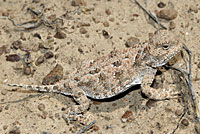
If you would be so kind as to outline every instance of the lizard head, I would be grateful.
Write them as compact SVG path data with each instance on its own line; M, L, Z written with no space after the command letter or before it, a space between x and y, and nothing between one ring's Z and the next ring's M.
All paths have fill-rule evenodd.
M178 52L180 52L183 46L183 43L179 38L169 31L163 30L158 30L160 31L156 31L154 35L149 39L149 60L147 64L148 64L153 67L157 67L162 66L169 62L169 60L175 56Z

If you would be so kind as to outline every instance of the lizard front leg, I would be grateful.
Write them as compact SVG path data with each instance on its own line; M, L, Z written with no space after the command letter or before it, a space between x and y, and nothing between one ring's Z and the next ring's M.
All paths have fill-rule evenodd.
M161 100L168 99L179 98L180 92L173 91L174 87L174 85L170 85L172 86L167 88L169 88L169 90L164 89L166 88L160 89L162 88L155 89L151 87L150 87L154 79L154 75L147 74L149 75L145 75L142 82L141 87L142 92L149 98L155 100Z

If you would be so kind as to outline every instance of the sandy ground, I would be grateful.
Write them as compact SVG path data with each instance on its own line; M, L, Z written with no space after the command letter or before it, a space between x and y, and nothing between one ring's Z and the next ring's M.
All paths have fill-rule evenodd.
M96 58L109 53L115 49L119 50L125 48L125 43L129 37L134 37L142 41L148 40L149 33L154 33L158 27L156 24L149 20L148 16L134 3L129 0L98 0L88 1L78 0L74 1L70 0L59 0L55 1L45 0L34 0L30 1L20 0L0 0L0 15L12 18L17 24L29 21L34 19L30 12L26 12L28 7L36 11L44 9L43 12L49 21L55 18L62 18L63 24L59 27L66 27L61 30L64 35L56 37L56 30L43 25L35 29L26 31L16 31L16 27L7 19L0 19L0 47L5 46L5 51L0 57L0 134L64 134L75 133L85 126L78 123L67 124L62 117L63 109L71 105L75 104L72 98L56 94L52 94L32 92L26 92L22 89L10 92L13 88L4 85L2 82L6 79L11 83L35 84L40 85L47 74L58 64L63 68L63 74L61 68L61 75L65 76L79 64L84 60ZM157 87L175 84L177 89L183 92L183 98L156 102L149 100L141 94L139 87L135 88L124 94L111 100L100 101L102 102L92 100L92 104L87 114L91 115L90 119L98 121L93 127L84 133L111 134L168 134L172 133L179 134L191 134L200 133L200 129L194 118L190 98L188 94L189 89L182 76L179 72L169 69L157 75L153 86ZM196 0L185 1L181 0L175 0L171 2L168 0L152 0L144 1L140 0L141 4L150 11L158 12L162 9L172 8L176 10L178 14L176 18L172 20L160 20L168 29L171 23L171 31L180 36L187 46L192 52L192 76L193 84L197 98L199 98L200 74L200 44L199 46L200 36L199 32L200 26L200 2ZM13 54L24 55L27 53L23 50L32 50L30 53L32 61L28 64L24 65L22 61L12 62L6 60L6 56ZM44 61L39 59L36 67L34 64L37 59L50 51L55 55L51 58L47 57ZM165 7L159 9L158 4L164 2ZM108 35L103 36L102 31L108 31ZM176 65L180 65L185 62L179 61ZM122 116L124 117L122 122Z

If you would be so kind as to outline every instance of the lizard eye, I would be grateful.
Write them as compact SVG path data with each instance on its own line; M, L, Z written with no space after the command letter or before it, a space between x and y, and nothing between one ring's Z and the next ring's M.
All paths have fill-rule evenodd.
M163 47L162 45L163 50L168 50L169 49L169 45L167 44L163 44Z

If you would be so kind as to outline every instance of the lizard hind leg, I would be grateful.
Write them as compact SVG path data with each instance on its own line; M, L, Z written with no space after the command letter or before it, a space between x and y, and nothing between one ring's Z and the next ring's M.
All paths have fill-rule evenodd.
M74 105L66 109L66 113L63 116L63 117L66 121L66 122L77 120L81 121L81 118L85 118L81 115L85 114L83 113L86 112L89 107L90 103L90 102L85 93L83 90L77 87L78 88L73 89L73 94L72 96L74 100L78 103L78 105Z

